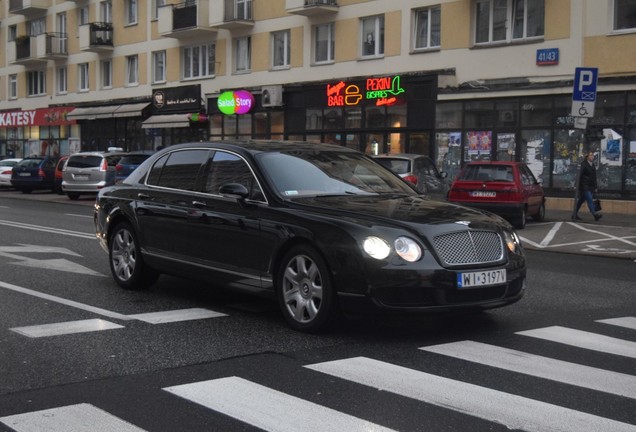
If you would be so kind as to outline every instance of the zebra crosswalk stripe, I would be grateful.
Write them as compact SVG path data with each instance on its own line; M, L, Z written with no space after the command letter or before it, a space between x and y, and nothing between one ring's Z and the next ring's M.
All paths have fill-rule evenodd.
M596 321L598 322L618 326L636 330L636 317L624 317L620 318L616 318L601 320Z
M636 342L629 341L597 334L589 332L557 326L550 327L518 332L516 334L533 337L591 350L633 358L636 358Z
M425 347L419 349L481 364L577 386L636 399L636 377L634 376L577 364L473 341L462 341L458 342Z
M441 377L380 361L363 357L357 357L309 365L305 367L326 374L442 407L501 424L509 428L532 432L635 432L636 426L535 400L463 382Z
M168 392L227 415L254 426L267 431L284 432L296 432L301 428L303 432L329 432L336 431L359 432L389 432L393 430L375 424L266 387L238 377L227 377L218 379L164 388ZM299 417L302 412L302 428L299 423Z
M0 422L18 432L32 432L53 431L76 432L145 432L145 430L137 427L90 404L78 404L31 412L4 417L0 417Z

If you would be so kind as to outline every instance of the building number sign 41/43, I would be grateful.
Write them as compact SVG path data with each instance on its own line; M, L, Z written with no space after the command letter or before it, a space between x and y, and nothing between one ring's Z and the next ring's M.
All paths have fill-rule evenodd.
M559 48L550 48L548 49L538 49L536 52L536 64L540 66L553 65L557 65L559 62Z

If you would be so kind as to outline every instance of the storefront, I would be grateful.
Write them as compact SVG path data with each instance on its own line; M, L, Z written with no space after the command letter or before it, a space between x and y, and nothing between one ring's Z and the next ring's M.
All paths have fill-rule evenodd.
M141 127L144 132L145 140L148 149L155 149L180 143L207 140L208 136L209 121L201 101L201 87L199 84L158 89L154 90L152 96L151 110L148 117L142 122Z
M34 155L47 155L58 156L68 154L79 145L79 139L70 137L79 137L78 129L75 121L68 116L74 111L74 107L54 107L31 110L0 112L0 158L21 158Z

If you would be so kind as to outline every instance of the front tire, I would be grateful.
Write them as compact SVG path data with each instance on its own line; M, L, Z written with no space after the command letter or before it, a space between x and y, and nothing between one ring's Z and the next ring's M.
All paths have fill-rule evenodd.
M519 215L517 219L517 224L516 222L515 226L517 229L524 229L526 225L527 213L525 206L521 209L521 210Z
M313 333L325 330L330 320L335 318L337 306L334 287L331 281L330 272L325 261L315 248L307 245L298 245L285 254L277 273L276 284L276 292L280 308L288 324L296 330Z
M109 250L109 259L112 276L118 285L125 289L134 290L147 288L154 284L159 276L156 271L146 266L141 255L139 243L135 232L131 225L127 222L121 222L113 230L108 244Z

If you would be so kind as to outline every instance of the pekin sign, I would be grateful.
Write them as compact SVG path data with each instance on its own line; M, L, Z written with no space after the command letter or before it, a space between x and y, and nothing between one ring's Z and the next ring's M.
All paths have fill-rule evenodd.
M401 80L400 76L390 77L368 78L363 84L359 83L346 83L342 80L336 84L328 84L326 89L327 105L332 107L345 106L356 106L364 103L369 104L370 103L377 106L394 105L400 102L398 95L406 92L401 86Z
M237 91L227 91L220 94L217 101L217 105L220 111L226 115L241 114L246 114L251 110L255 103L254 95L246 90L239 90Z

